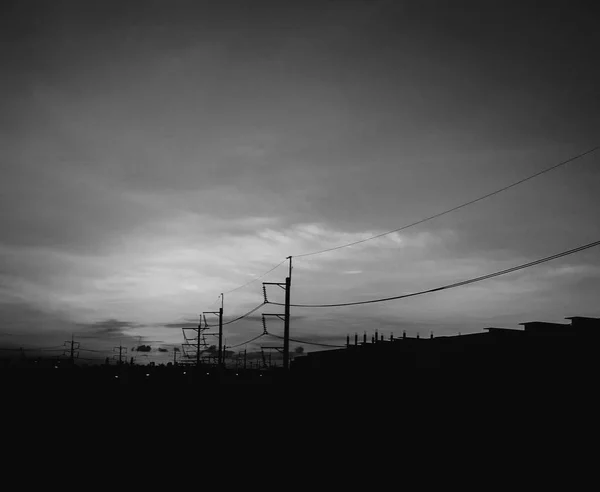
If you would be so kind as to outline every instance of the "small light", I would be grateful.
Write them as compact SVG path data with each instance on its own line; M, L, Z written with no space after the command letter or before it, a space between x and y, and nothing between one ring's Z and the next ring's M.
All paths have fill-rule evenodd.
M262 375L264 374L260 374L260 377L264 376Z
M115 378L119 378L119 376L117 375L115 375Z
M146 374L146 376L150 376L150 374Z
M236 373L236 377L237 376L240 374Z
M184 375L186 375L186 372L183 372Z
M207 375L209 375L208 371L206 374Z
M57 367L59 366L54 366L55 369L59 368Z

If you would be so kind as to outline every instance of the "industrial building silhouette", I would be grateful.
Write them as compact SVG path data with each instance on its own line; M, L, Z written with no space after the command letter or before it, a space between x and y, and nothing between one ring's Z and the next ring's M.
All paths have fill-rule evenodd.
M549 382L555 387L560 380L569 386L582 388L594 383L600 364L597 354L600 338L600 318L575 316L567 318L568 323L554 323L535 321L521 323L522 329L487 327L482 332L450 336L411 337L405 336L385 340L377 334L368 342L366 337L347 339L347 347L308 353L293 359L289 371L279 368L220 368L203 364L197 367L170 363L165 366L119 364L113 365L101 364L80 367L68 359L20 357L0 364L0 381L27 384L37 381L45 383L64 382L71 384L109 383L114 384L184 384L188 385L216 384L327 383L353 384L362 382L372 384L384 381L395 387L408 388L414 382L423 382L420 376L425 376L427 384L421 386L432 392L436 381L443 382L444 386L438 385L437 389L451 387L454 392L458 386L446 382L478 382L469 389L499 388L489 383L493 380L511 383L509 388L537 388L541 382Z
M479 333L423 338L404 337L387 340L375 335L368 344L365 335L361 343L356 336L353 343L348 340L346 348L313 352L293 360L292 371L297 378L350 380L367 379L378 377L401 377L409 373L424 373L444 370L462 370L482 374L522 374L548 370L564 372L579 371L584 375L598 369L599 361L597 354L600 331L600 318L575 316L566 318L570 323L554 323L535 321L520 323L524 329L513 329L490 327Z

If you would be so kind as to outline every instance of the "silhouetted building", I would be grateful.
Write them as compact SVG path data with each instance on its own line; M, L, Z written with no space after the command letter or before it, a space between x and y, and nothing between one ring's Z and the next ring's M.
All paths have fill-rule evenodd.
M295 359L292 369L297 376L352 378L368 378L383 376L401 376L410 371L457 369L489 374L518 373L553 370L570 371L597 370L598 363L596 353L600 336L600 318L569 317L570 323L552 323L537 321L521 323L524 329L512 329L493 327L484 328L484 332L431 338L411 338L405 336L387 341L381 339L368 343L354 344L342 349L313 352Z

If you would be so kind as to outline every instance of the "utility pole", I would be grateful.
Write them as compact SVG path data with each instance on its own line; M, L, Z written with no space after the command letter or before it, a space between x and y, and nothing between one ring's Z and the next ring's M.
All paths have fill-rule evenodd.
M290 325L290 308L291 286L292 262L292 256L288 256L289 264L289 273L284 283L272 282L263 282L263 291L265 299L265 303L268 303L265 286L268 285L276 285L285 290L285 311L284 315L268 313L263 313L263 320L264 334L268 334L266 328L264 317L267 316L276 316L284 321L284 329L283 364L285 370L289 370L289 347Z
M127 348L124 348L121 343L120 343L119 347L115 347L114 346L113 351L119 350L118 363L120 365L124 364L123 363L123 349L125 352L125 359L126 357Z
M223 363L223 350L222 346L223 330L223 319L224 299L224 295L225 294L221 293L221 307L219 311L219 333L218 338L219 342L218 347L218 362L219 368Z
M72 366L74 366L74 361L76 357L79 357L79 353L78 351L76 355L75 352L76 348L78 350L80 346L79 342L75 342L72 333L72 337L71 341L66 341L64 342L65 346L70 343L69 355L69 359ZM63 351L63 355L65 355L64 353Z
M209 326L206 319L206 314L211 314L219 316L219 331L216 333L207 333L207 335L218 337L217 366L221 366L224 361L223 334L223 296L222 299L222 303L221 308L217 311L205 311L201 314L204 318L205 324L204 330L206 330ZM212 327L216 325L210 325Z
M198 328L197 346L196 355L196 367L198 368L200 365L200 354L201 334L201 330L202 316L200 316Z
M292 256L289 256L289 274L286 278L285 301L285 311L284 334L284 342L283 365L285 370L289 370L289 347L290 325L290 302L291 286L292 264Z

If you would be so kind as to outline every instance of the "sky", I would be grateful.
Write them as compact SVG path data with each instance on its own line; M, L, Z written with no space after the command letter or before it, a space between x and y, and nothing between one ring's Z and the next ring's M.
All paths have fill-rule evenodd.
M262 281L285 282L287 262L252 284L228 293L291 257L337 246L401 227L483 195L597 146L600 126L597 13L582 2L540 2L342 1L39 1L2 1L0 44L3 74L0 80L0 347L50 347L74 337L92 358L112 355L113 346L151 345L147 360L166 361L183 341L181 326L196 326L199 312L218 309L223 291L225 322L262 303ZM337 303L399 295L475 277L547 256L600 239L600 152L595 152L507 191L429 222L348 248L293 259L292 303ZM487 326L518 328L521 322L536 320L562 322L566 316L599 316L600 252L596 248L474 285L419 297L363 306L323 309L292 308L291 337L329 344L345 343L346 334L447 335L480 331ZM263 332L260 312L225 327L226 345L236 345ZM282 301L284 292L275 286L268 289L269 300ZM268 331L282 335L282 323L271 317ZM249 350L279 341L260 339ZM282 307L270 305L261 312L282 312Z

